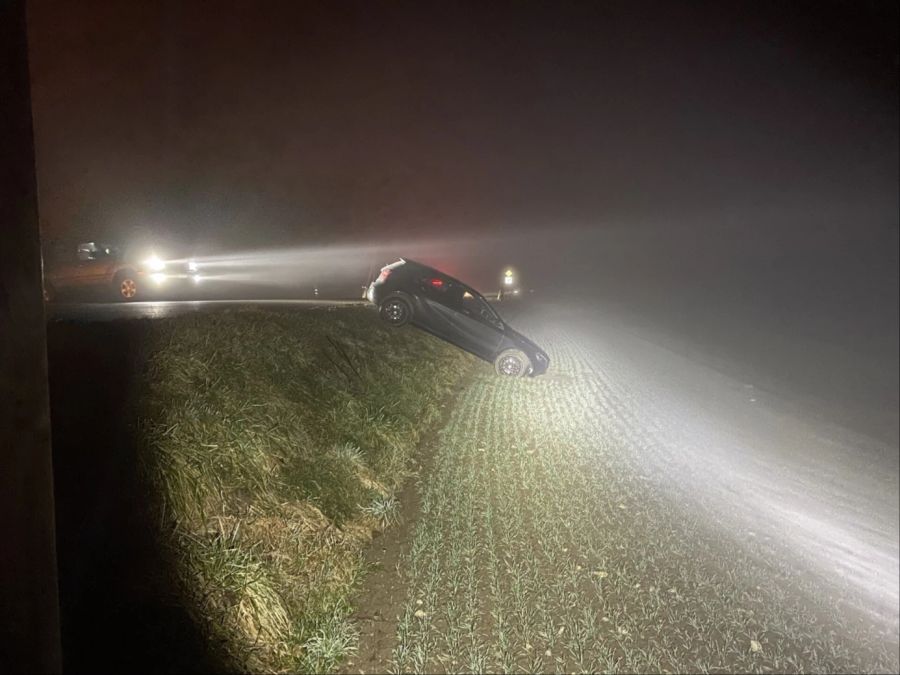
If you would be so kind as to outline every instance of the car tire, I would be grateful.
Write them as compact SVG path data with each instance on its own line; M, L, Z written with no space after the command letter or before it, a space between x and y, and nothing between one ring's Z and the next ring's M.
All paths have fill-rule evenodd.
M113 284L113 291L117 300L124 302L130 302L137 299L139 291L138 277L132 270L126 270L116 274Z
M507 349L500 353L494 360L494 367L496 374L501 376L518 378L526 376L532 371L532 365L530 360L526 354L520 350L514 349Z
M380 304L379 314L383 320L394 327L399 327L408 323L412 316L412 309L408 301L397 296L388 298Z

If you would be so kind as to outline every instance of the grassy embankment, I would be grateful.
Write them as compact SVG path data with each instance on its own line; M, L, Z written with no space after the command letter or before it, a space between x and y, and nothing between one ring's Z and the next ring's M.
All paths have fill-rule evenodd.
M375 531L388 525L397 513L396 491L408 473L409 460L423 434L440 420L442 405L474 363L472 358L414 329L390 330L382 326L373 311L351 308L282 314L248 311L184 317L154 323L145 371L146 390L140 408L146 472L160 499L161 520L190 613L233 668L250 671L323 671L333 667L355 645L347 598L362 571L361 552Z

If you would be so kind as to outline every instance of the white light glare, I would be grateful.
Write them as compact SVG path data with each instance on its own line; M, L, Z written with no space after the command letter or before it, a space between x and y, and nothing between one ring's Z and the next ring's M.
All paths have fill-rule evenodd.
M162 284L166 279L166 274L158 272L150 274L150 277L153 282L157 284Z
M152 272L160 272L164 270L166 265L164 261L155 255L152 255L144 261L144 265Z

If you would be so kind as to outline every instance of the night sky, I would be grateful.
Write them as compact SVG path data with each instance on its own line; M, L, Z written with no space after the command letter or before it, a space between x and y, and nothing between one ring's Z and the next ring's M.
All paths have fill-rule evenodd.
M896 329L897 261L898 199L898 4L865 2L299 3L121 2L34 0L30 5L31 60L41 215L45 239L169 234L220 250L457 236L463 242L453 267L483 279L489 266L516 263L540 284L591 284L598 268L617 280L623 271L655 280L656 289L722 286L735 297L756 293L760 305L794 292L796 306L816 300L832 316L848 308L868 307L873 330Z
M599 227L620 222L631 225L849 214L864 220L897 219L897 3L447 3L208 3L52 2L37 0L30 7L35 116L43 218L52 231L85 221L107 225L164 221L179 230L184 222L240 238L296 238L312 233L437 232L444 228Z

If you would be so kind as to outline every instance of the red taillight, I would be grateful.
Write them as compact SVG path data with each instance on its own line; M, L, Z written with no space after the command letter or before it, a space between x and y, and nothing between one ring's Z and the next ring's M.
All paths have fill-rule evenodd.
M438 288L443 287L444 283L443 279L437 278L432 278L429 282L432 287Z
M380 273L378 280L380 282L384 282L390 275L392 271L390 268L383 268Z

